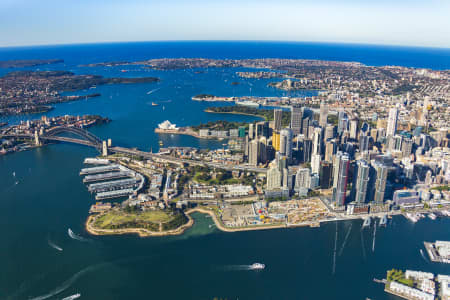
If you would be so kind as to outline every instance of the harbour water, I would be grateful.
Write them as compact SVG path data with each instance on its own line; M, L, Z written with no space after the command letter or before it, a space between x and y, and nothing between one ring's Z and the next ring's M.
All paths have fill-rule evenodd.
M376 229L376 244L373 239L374 223L368 228L361 230L362 220L323 224L320 228L299 228L229 233L219 232L207 216L195 215L196 224L182 236L147 238L127 236L92 237L85 232L84 225L93 197L87 190L78 174L85 158L95 155L95 150L77 145L60 144L0 157L0 267L0 299L59 299L78 293L85 299L211 299L215 297L231 299L353 299L395 299L383 292L382 286L373 282L373 278L383 278L387 269L414 269L450 275L450 265L431 263L422 257L423 241L449 240L450 219L423 219L414 224L401 217L395 217L385 226ZM177 71L151 71L135 66L111 68L81 68L78 64L105 60L136 59L170 56L197 56L222 57L228 48L231 56L299 57L303 51L305 58L355 60L375 64L398 64L437 68L450 68L450 54L441 49L412 49L341 45L268 43L266 50L251 51L253 43L241 44L241 53L234 43L179 43L143 44L88 45L10 49L0 49L0 59L31 58L64 58L67 65L44 66L40 69L67 69L79 73L93 73L108 76L157 76L163 80L155 84L98 86L95 91L102 93L101 97L58 105L46 115L83 114L99 114L111 118L113 122L89 129L102 138L112 138L115 144L147 150L157 150L160 139L166 146L177 145L210 148L222 146L222 142L196 139L188 136L156 135L153 131L157 124L167 119L180 126L220 119L250 121L256 118L246 116L207 114L202 110L213 104L190 101L193 95L207 93L225 96L241 95L272 96L286 94L268 87L266 80L243 80L236 77L235 70L210 69L200 73ZM265 269L259 271L229 267L252 264L256 262L265 263ZM40 115L0 118L13 123ZM81 239L73 239L68 234L68 228ZM151 106L151 101L162 102L160 106ZM347 49L348 55L332 49ZM240 85L229 85L234 81L241 81ZM310 95L314 92L304 91L301 95ZM413 63L403 62L407 56ZM317 50L314 58L311 48ZM121 69L130 70L124 74Z

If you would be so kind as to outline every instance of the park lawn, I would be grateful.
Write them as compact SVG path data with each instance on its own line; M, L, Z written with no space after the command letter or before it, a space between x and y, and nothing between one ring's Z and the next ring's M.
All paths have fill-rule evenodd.
M112 210L96 218L95 224L97 227L104 228L108 228L112 225L119 225L133 222L140 223L155 223L157 224L161 222L163 223L172 220L173 218L165 212L160 210L141 212L130 213L122 211Z

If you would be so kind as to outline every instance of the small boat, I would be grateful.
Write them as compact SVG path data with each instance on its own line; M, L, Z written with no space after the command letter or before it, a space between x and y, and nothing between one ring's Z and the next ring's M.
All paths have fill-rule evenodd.
M16 173L14 172L12 174L14 178L16 175Z
M159 104L154 102L152 102L151 105L154 106L159 106Z
M410 213L406 213L406 215L405 215L407 219L409 219L411 222L416 223L419 219L419 217L415 214Z
M78 293L64 298L61 300L71 300L76 299L82 296L80 295L82 294Z
M365 227L369 227L371 224L371 219L370 217L366 217L364 220L362 227L365 228Z
M380 222L379 225L382 226L386 226L387 224L387 217L388 216L384 215L380 218Z
M433 213L429 213L431 214L428 214L428 217L432 220L436 220L437 216Z
M162 146L164 145L162 141L159 141L159 145Z
M265 264L259 263L252 263L254 264L250 265L250 269L253 270L260 270L265 269Z

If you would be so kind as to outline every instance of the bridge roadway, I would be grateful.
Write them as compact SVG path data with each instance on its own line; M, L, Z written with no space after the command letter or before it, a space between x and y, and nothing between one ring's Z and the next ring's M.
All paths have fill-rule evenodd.
M249 166L235 165L226 165L218 163L198 161L186 159L176 158L170 156L159 154L121 147L111 147L108 149L112 152L138 156L143 157L149 159L158 159L160 160L178 164L184 163L192 165L205 166L221 169L230 170L236 170L260 173L267 173L267 169ZM101 146L100 144L95 144L90 141L66 137L56 136L48 136L42 135L40 138L44 140L49 140L65 142L79 144L95 148L100 150ZM31 139L35 137L31 135L24 134L18 135L4 135L0 137L14 137L29 138Z
M108 149L112 152L125 154L138 156L143 157L149 159L157 159L174 163L178 164L182 163L191 164L189 165L207 166L215 168L223 169L232 171L233 170L247 171L251 172L262 173L266 173L268 169L248 166L236 165L226 165L218 163L199 161L177 158L165 155L148 152L132 149L120 147L112 147Z

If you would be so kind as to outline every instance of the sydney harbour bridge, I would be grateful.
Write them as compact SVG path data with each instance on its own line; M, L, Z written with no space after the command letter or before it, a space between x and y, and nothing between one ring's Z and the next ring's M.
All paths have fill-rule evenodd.
M103 140L86 130L78 127L58 126L45 131L40 132L36 131L35 134L10 134L0 135L0 138L12 138L10 137L34 140L35 146L40 146L50 142L63 142L83 145L95 148L104 156L114 153L118 153L133 156L159 161L163 161L178 164L184 164L206 166L228 170L236 170L262 173L266 173L268 169L242 165L226 165L218 163L193 160L187 159L183 159L162 154L115 146L113 147L110 140ZM76 137L67 137L66 134L69 134Z

